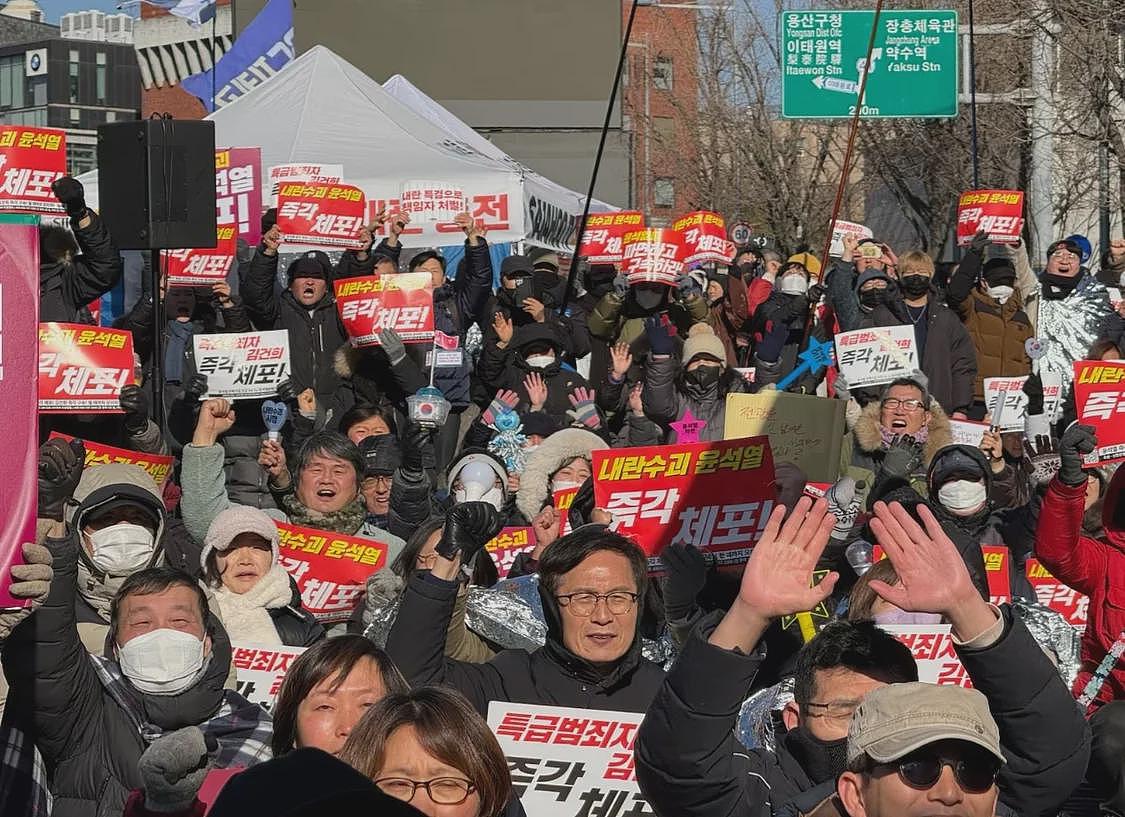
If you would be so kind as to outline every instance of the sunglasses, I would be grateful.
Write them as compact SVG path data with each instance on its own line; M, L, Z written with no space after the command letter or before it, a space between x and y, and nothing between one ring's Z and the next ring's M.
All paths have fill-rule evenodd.
M902 781L910 787L921 790L929 789L937 783L946 764L952 768L956 782L966 793L982 793L988 791L995 783L1001 764L992 754L984 751L967 750L959 752L959 756L949 756L929 752L912 754L892 763L878 765L894 767Z

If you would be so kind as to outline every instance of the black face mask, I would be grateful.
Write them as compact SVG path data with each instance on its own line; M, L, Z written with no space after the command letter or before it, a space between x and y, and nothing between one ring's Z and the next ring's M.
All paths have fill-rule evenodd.
M847 737L829 741L825 741L815 737L802 725L788 732L785 741L787 747L815 785L834 779L846 770L847 748Z
M882 304L887 302L887 289L872 289L859 292L859 300L862 306L869 309L873 309Z
M754 279L757 275L759 264L759 262L745 262L739 265L739 271L744 281L748 282Z
M633 291L634 300L641 309L650 310L658 308L663 302L664 293L659 290L643 289L635 288Z
M721 367L701 365L693 370L685 373L684 377L685 382L696 386L705 391L718 384L721 374Z
M927 293L930 288L930 278L924 275L918 274L904 276L900 281L900 285L904 293L909 297L914 298L918 298Z
M1076 288L1081 278L1081 274L1069 277L1050 273L1043 273L1040 279L1043 285L1043 294L1046 299L1053 300L1064 298Z

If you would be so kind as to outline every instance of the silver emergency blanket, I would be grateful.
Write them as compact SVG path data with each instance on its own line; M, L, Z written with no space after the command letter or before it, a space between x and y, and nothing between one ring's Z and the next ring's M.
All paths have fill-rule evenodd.
M1061 614L1037 603L1015 597L1011 604L1013 612L1026 626L1038 643L1055 663L1060 675L1070 689L1078 673L1080 662L1080 634Z
M1090 347L1099 336L1100 328L1111 312L1106 288L1090 274L1086 272L1077 286L1067 297L1057 300L1039 299L1037 327L1037 337L1047 343L1047 350L1040 363L1046 370L1060 375L1064 384L1069 384L1073 377L1073 362L1086 358Z
M747 749L761 749L771 752L775 751L775 724L780 712L793 698L793 677L787 677L775 685L758 691L745 700L741 707L735 727L735 736Z

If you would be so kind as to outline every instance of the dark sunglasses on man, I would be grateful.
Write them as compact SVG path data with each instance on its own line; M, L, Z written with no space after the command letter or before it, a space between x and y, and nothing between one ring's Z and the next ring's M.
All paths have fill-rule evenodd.
M990 752L974 745L963 743L954 745L934 745L923 747L895 761L873 764L873 770L884 768L895 770L904 784L919 790L929 789L939 781L945 765L953 770L954 778L962 790L968 793L983 793L994 785L1001 766L1000 761Z

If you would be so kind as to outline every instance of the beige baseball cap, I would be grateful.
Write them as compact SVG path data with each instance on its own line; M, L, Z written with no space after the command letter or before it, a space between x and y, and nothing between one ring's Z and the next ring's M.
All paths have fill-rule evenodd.
M855 712L850 724L847 743L847 761L849 765L864 753L878 763L887 763L897 760L922 747L943 740L961 740L980 746L1004 762L997 726L989 710L987 699L979 691L953 686L911 682L891 684L874 690L866 695Z

